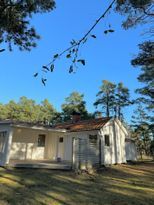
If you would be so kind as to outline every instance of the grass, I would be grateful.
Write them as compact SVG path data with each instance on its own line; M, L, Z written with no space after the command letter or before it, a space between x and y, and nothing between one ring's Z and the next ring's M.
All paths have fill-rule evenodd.
M0 168L0 205L95 205L154 205L154 162L141 162L134 165L116 165L105 169L96 174L88 175L90 174L84 174L78 175L71 171L58 171L48 170L26 169L6 169Z

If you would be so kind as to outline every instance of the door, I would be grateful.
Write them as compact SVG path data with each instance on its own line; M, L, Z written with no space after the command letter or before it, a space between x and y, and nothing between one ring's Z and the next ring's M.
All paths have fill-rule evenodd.
M46 136L45 134L39 134L37 140L35 151L33 153L33 159L37 159L40 160L45 158L44 154L45 150L45 146Z
M104 164L108 164L106 165L112 164L112 160L111 156L112 156L110 141L110 135L106 134L105 136L104 134L104 146L105 144L104 149Z
M73 163L75 168L83 169L87 169L93 167L98 167L100 163L100 154L101 156L100 147L100 140L99 140L97 135L89 135L89 137L87 138L78 138L74 139L73 148Z
M59 137L58 142L58 149L57 160L60 160L58 161L64 160L64 137Z

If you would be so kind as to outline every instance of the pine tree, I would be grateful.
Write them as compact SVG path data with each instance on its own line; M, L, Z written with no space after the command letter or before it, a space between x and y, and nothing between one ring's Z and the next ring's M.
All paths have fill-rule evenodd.
M102 82L102 86L100 87L100 91L96 94L97 98L94 104L94 106L98 107L99 105L103 111L104 112L105 112L106 117L110 117L112 112L114 112L115 102L115 91L116 85L111 82L107 81L108 80L103 80Z
M49 99L46 99L41 102L40 111L40 117L41 117L40 121L44 122L45 124L48 123L52 122L52 121L54 118L56 114L56 110L55 109L52 105L48 100Z
M30 24L30 20L34 14L39 13L43 13L51 11L55 6L55 2L52 0L35 1L31 0L15 0L17 1L9 0L1 0L0 3L0 44L3 43L8 43L9 49L12 50L12 44L18 46L20 50L31 50L31 48L36 46L36 44L35 40L39 39L39 35L37 34L35 30ZM3 50L1 49L0 49L1 52Z
M115 106L115 116L119 118L118 119L122 120L124 118L123 116L122 109L131 104L133 103L130 101L130 97L129 90L128 88L124 86L122 82L121 82L119 83L118 84L116 88L115 101L116 108Z
M103 112L105 112L106 117L109 117L114 114L115 116L116 117L121 120L123 119L123 108L124 108L132 103L130 100L130 98L129 89L124 86L123 83L118 83L117 85L113 83L106 80L103 80L102 83L102 87L101 85L100 90L97 95L97 99L95 103L94 102L94 106L98 107L99 106L101 107Z
M153 11L153 0L117 0L116 9L117 12L126 17L126 18L123 23L122 26L126 29L133 27L134 27L139 24L144 24L151 23L151 21L153 21L154 12ZM151 29L147 32L153 33L153 29L149 28Z
M80 113L82 119L87 119L88 117L88 113L86 109L86 103L83 98L84 98L84 95L77 92L73 92L65 99L65 103L63 104L62 105L62 110L63 120L66 121L71 120L71 117L72 113L77 112L75 113Z
M7 119L7 111L6 106L0 103L0 120Z
M146 103L146 109L147 109L149 113L149 118L150 116L150 111L151 113L151 121L153 121L154 119L154 117L152 117L154 113L154 42L150 41L146 42L143 42L145 43L139 45L140 51L140 52L136 58L132 60L132 65L136 67L138 66L141 67L141 73L138 78L139 82L143 83L144 87L137 89L136 92L140 94L142 96L140 99L145 105Z
M135 111L134 112L134 116L133 114L132 119L133 135L136 139L136 142L138 151L140 154L142 159L143 152L144 153L147 155L150 155L150 149L152 141L152 131L150 127L149 128L148 118L149 120L147 113L146 115L145 109L142 104L143 103L138 102L138 105Z
M24 96L22 97L21 97L17 103L12 100L7 104L4 105L0 104L0 119L7 119L25 122L30 122L37 123L35 122L44 123L49 123L54 119L57 114L57 112L51 103L46 99L39 104L35 104L37 103L35 101Z

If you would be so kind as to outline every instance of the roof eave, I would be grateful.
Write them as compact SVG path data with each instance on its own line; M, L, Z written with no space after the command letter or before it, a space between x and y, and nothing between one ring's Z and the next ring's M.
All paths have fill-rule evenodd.
M42 126L43 127L39 126L41 127L35 126L31 126L21 125L17 125L13 124L10 126L17 128L23 128L27 129L40 130L48 131L57 132L61 132L64 133L68 131L65 129L57 129L44 127Z

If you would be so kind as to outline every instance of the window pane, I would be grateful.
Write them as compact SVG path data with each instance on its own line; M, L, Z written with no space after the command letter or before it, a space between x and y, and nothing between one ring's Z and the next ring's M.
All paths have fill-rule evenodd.
M97 143L97 135L89 135L89 142L92 143Z
M45 145L45 135L39 135L38 138L38 147L44 147Z
M63 143L63 137L60 137L59 140L60 143Z
M110 146L110 142L109 135L105 135L104 138L105 136L105 146Z

